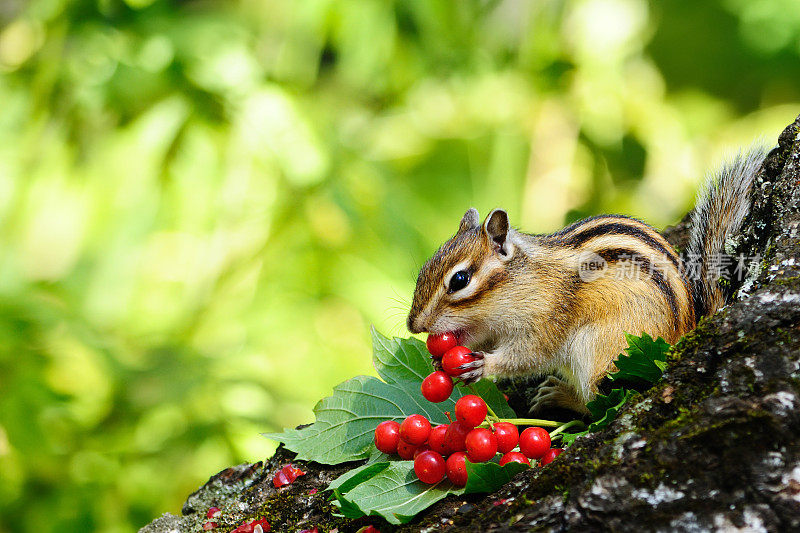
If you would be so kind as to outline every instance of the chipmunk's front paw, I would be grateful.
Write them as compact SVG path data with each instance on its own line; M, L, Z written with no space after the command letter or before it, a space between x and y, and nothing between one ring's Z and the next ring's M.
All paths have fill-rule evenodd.
M434 369L434 371L442 371L443 369L441 358L441 357L438 358L434 356L431 356L431 362Z
M584 412L586 408L578 397L575 390L565 381L555 376L550 376L538 386L537 391L531 402L531 412L537 412L549 407L558 407L570 409L579 412Z
M474 383L484 377L485 367L485 352L473 352L468 354L475 359L471 362L460 365L457 369L463 372L458 377L466 384Z

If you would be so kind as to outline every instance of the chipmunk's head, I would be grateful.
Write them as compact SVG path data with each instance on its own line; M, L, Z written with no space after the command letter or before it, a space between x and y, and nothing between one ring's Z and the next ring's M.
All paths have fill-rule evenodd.
M493 315L497 309L499 289L508 282L508 265L514 255L515 248L509 237L510 230L507 213L499 208L492 211L481 224L477 210L470 208L463 217L456 234L441 246L437 252L421 268L417 281L412 305L407 322L408 329L413 333L427 332L432 333L455 332L461 344L482 342L489 333L485 331L486 317Z

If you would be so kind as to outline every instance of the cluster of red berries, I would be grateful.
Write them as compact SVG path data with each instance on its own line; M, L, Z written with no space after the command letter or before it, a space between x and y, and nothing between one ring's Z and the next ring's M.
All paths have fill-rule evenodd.
M475 395L467 395L457 401L455 407L456 422L433 427L424 416L417 414L409 416L401 423L392 420L380 423L375 430L375 445L381 451L388 454L397 454L403 459L413 459L415 472L419 480L429 484L439 483L446 475L455 486L465 486L467 481L466 460L475 463L485 462L495 457L498 452L503 454L499 461L500 466L512 461L530 465L530 459L541 460L541 464L549 464L563 449L550 448L551 442L548 431L538 427L529 428L520 433L514 424L507 422L496 422L489 428L478 427L485 421L488 409L483 399ZM427 347L434 358L441 358L442 371L435 371L424 379L421 386L423 397L436 404L450 398L454 387L452 377L458 377L463 371L458 367L474 360L469 349L458 345L456 336L451 333L428 336Z
M498 452L503 454L499 461L500 466L512 461L530 465L530 459L541 459L542 464L547 464L560 453L562 449L550 449L550 434L542 428L534 427L524 430L521 435L514 424L507 422L497 422L490 428L476 427L484 421L487 413L487 405L479 396L468 395L457 400L455 408L456 422L433 427L425 417L417 414L409 416L401 423L394 421L385 421L379 424L375 431L375 445L381 451L388 454L397 453L403 459L413 459L415 473L420 480L429 484L439 483L445 476L456 486L466 486L467 479L466 460L475 463L490 461Z

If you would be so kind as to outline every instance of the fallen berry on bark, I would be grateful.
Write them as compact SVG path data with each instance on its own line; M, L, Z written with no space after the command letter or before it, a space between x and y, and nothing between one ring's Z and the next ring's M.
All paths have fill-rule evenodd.
M269 522L264 518L260 519L257 519L249 522L245 521L230 533L263 533L269 532L271 528Z
M306 474L301 469L297 468L290 464L281 468L273 477L273 484L276 489L292 483L296 480L296 478Z

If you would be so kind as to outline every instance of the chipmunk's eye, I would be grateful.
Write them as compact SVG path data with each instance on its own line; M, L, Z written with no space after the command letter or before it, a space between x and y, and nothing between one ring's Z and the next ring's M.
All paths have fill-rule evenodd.
M461 270L457 272L451 277L448 288L449 292L455 292L466 287L470 280L470 276L469 272Z

